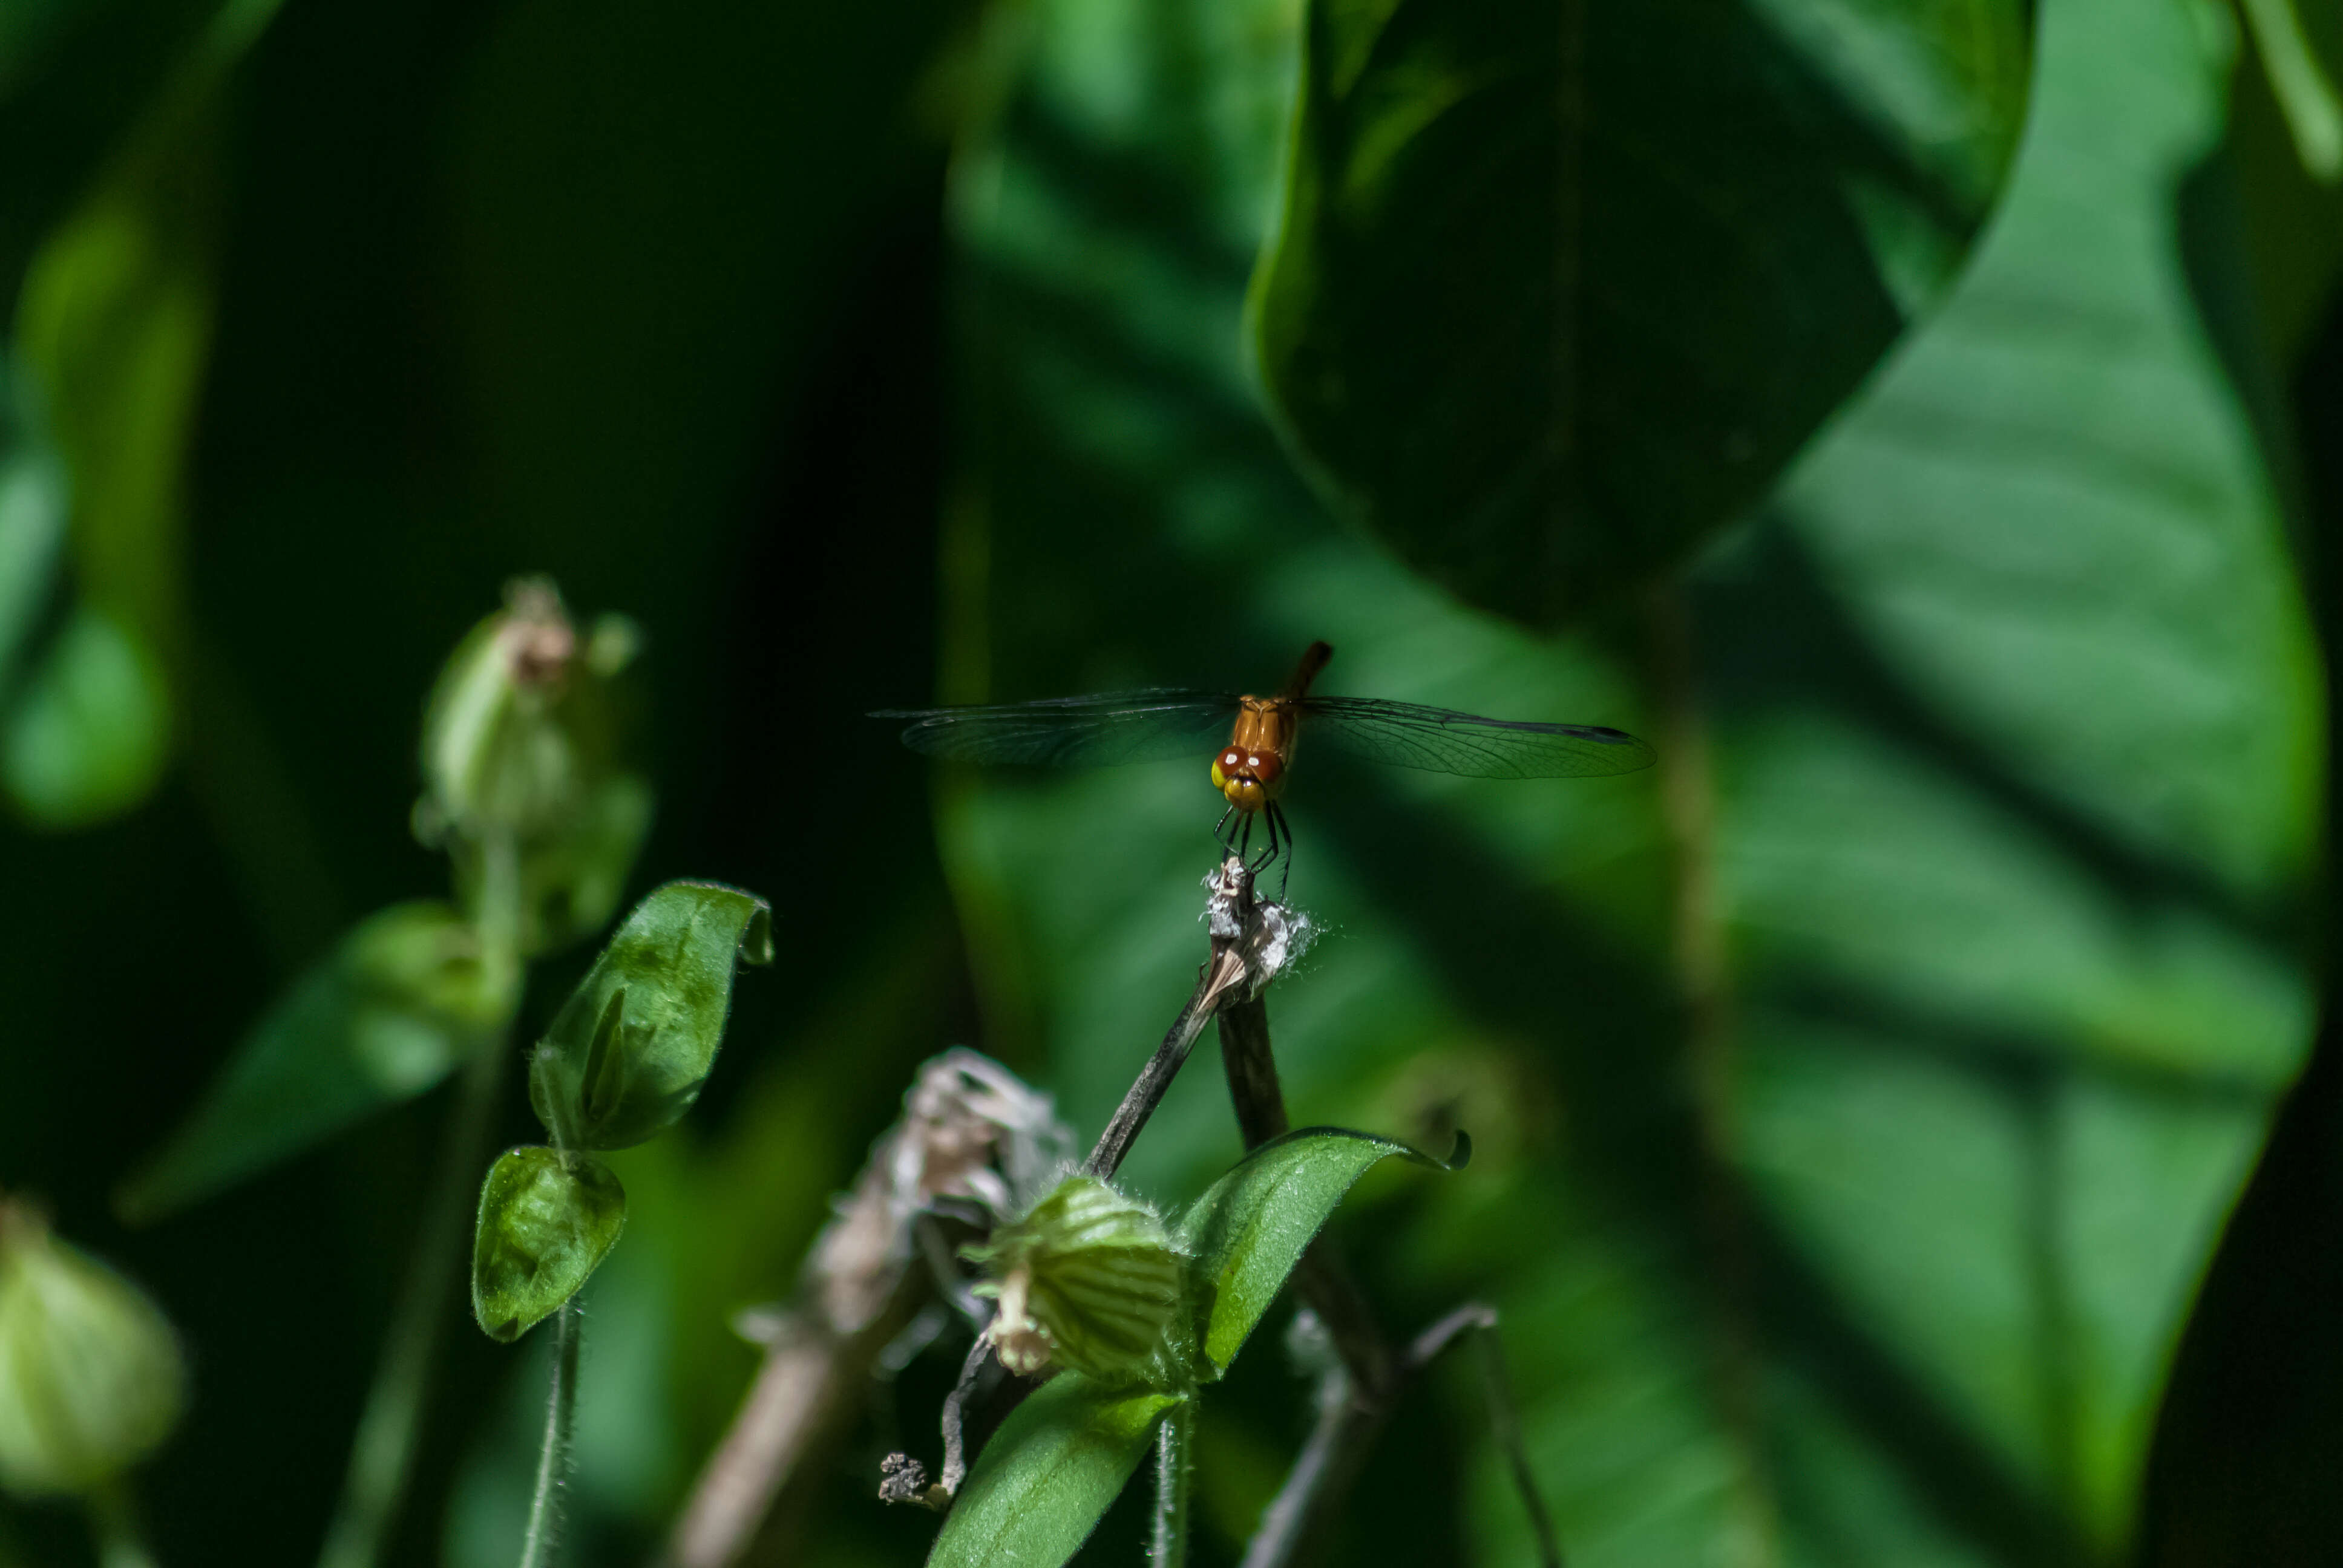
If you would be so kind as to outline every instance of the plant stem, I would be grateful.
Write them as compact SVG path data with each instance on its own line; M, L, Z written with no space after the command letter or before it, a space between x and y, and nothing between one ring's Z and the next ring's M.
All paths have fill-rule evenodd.
M1342 1364L1321 1384L1319 1421L1244 1554L1243 1568L1283 1568L1307 1548L1319 1547L1387 1417L1403 1378L1370 1305L1330 1238L1321 1234L1307 1249L1292 1277L1294 1292L1325 1328ZM1284 1133L1290 1126L1271 1042L1265 1002L1258 994L1225 1003L1218 1014L1224 1069L1236 1120L1248 1151Z
M518 1568L549 1568L557 1548L561 1517L561 1493L566 1483L575 1407L580 1332L580 1311L574 1296L559 1308L554 1320L554 1355L545 1432Z
M146 1538L127 1479L118 1477L97 1487L85 1496L85 1506L96 1548L100 1568L156 1568L156 1559Z
M945 1450L940 1483L946 1498L955 1496L966 1478L968 1468L965 1443L966 1406L988 1362L992 1358L992 1346L980 1335L966 1356L959 1381L944 1403L941 1423Z
M1102 1179L1111 1180L1191 1052L1194 1042L1244 972L1243 960L1234 946L1215 942L1212 954L1202 970L1197 988L1113 1116L1087 1162L1086 1171Z
M493 1129L510 1042L508 1030L480 1043L465 1070L425 1212L356 1434L340 1498L320 1556L320 1568L375 1568L404 1499L420 1422L451 1294L467 1249L463 1244ZM483 965L505 975L514 998L518 997L519 900L518 850L508 839L485 845L479 905L475 917Z
M1193 1399L1182 1399L1171 1409L1159 1429L1157 1445L1157 1484L1152 1519L1151 1568L1186 1568L1193 1444L1196 1416Z
M1403 1373L1412 1379L1464 1334L1473 1332L1481 1358L1493 1439L1505 1459L1530 1520L1538 1546L1540 1568L1563 1568L1564 1561L1553 1523L1530 1467L1498 1332L1498 1312L1485 1303L1467 1302L1424 1330L1408 1347L1403 1364Z
M1292 1277L1294 1291L1325 1327L1350 1376L1350 1398L1371 1405L1381 1405L1393 1381L1393 1356L1364 1295L1330 1240L1322 1234L1306 1251ZM1219 1015L1224 1069L1241 1134L1248 1151L1289 1131L1289 1121L1271 1046L1265 1001L1258 996L1223 1004Z
M1510 1377L1492 1312L1476 1337L1481 1353L1493 1440L1503 1452L1536 1536L1543 1568L1564 1568L1564 1559L1550 1512L1539 1492L1529 1462L1512 1392Z
M1299 1560L1305 1546L1319 1540L1365 1457L1383 1422L1383 1411L1355 1400L1350 1375L1338 1367L1325 1374L1318 1392L1318 1420L1280 1491L1266 1510L1242 1560L1242 1568L1282 1568Z

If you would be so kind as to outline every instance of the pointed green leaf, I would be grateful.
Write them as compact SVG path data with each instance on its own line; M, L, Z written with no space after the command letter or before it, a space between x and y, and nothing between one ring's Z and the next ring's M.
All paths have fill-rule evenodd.
M51 233L25 271L15 323L16 350L35 411L61 462L70 509L69 568L75 608L15 694L0 689L0 787L35 823L57 829L94 823L132 807L152 790L168 759L173 725L169 665L178 637L186 461L214 312L212 268L218 78L197 67L156 102L75 210Z
M1181 1397L1151 1391L1135 1393L1109 1390L1075 1372L1057 1376L1019 1405L984 1445L928 1557L928 1568L989 1568L1010 1563L1023 1568L1057 1568L1080 1548L1144 1458L1161 1418Z
M1459 1170L1470 1158L1470 1141L1460 1134L1455 1152L1447 1164L1398 1142L1355 1131L1322 1128L1295 1131L1254 1151L1184 1211L1174 1228L1175 1239L1189 1254L1195 1290L1209 1302L1203 1352L1215 1372L1223 1374L1316 1235L1356 1181L1381 1160L1394 1155L1437 1170Z
M509 973L500 980L483 964L476 931L444 902L419 901L392 906L366 920L259 1020L179 1131L121 1194L118 1207L134 1221L157 1219L312 1146L377 1110L422 1092L506 1029L516 999Z
M40 419L30 376L12 357L0 354L0 711L11 705L23 676L19 664L33 645L42 618L57 588L57 575L64 560L68 506L64 464Z
M535 1146L510 1149L497 1161L484 1182L477 1223L472 1276L472 1302L477 1322L493 1339L508 1343L559 1308L580 1289L614 1246L625 1221L625 1194L617 1176L594 1156Z
M160 661L136 632L116 618L85 604L77 607L39 661L30 668L0 738L0 784L25 817L39 827L56 829L86 825L132 807L151 789L166 760L169 726L168 694Z
M721 1042L737 962L764 963L771 958L769 905L751 894L713 884L678 881L659 889L639 904L563 1008L531 1060L530 1093L539 1118L567 1148L610 1150L640 1143L679 1119L696 1100Z
M1282 225L1256 276L1254 323L1265 377L1291 438L1330 493L1416 567L1473 601L1538 622L1582 612L1648 578L1748 506L1953 276L2000 185L2016 142L2026 103L2027 7L2019 0L1956 0L1899 7L1811 0L1590 4L1585 0L1315 0L1307 7L1300 110L1292 127Z

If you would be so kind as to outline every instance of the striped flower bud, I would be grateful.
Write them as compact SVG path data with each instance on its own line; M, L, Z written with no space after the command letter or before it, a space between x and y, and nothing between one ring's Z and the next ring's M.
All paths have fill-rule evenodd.
M1021 1220L997 1231L989 1243L965 1250L991 1277L976 1291L1000 1303L989 1334L1005 1367L1026 1376L1054 1363L1108 1383L1146 1382L1160 1387L1183 1387L1192 1382L1192 1328L1187 1321L1184 1260L1152 1211L1092 1177L1068 1176Z
M40 1214L0 1201L0 1487L21 1495L80 1493L106 1483L145 1457L169 1434L184 1405L186 1374L176 1334L152 1300L106 1265L52 1236Z
M650 791L628 755L621 673L633 657L638 634L623 618L604 617L587 631L578 629L550 582L532 578L510 585L506 608L479 623L446 664L427 707L420 759L425 789L413 815L418 838L449 850L468 902L483 881L482 848L492 840L508 841L519 859L523 945L530 951L546 951L599 927L613 911L649 820Z

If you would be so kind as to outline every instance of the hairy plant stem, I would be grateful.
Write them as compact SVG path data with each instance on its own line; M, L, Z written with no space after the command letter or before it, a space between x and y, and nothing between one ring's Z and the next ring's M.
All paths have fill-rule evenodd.
M118 1476L85 1494L84 1503L96 1550L99 1568L156 1568L156 1560L145 1534L128 1480Z
M431 1376L461 1263L468 1254L464 1241L491 1138L509 1050L508 1030L481 1042L463 1072L429 1196L353 1443L341 1495L320 1556L320 1568L372 1568L380 1559L406 1493ZM475 922L484 967L505 977L517 999L519 980L520 898L518 846L502 836L483 845L481 884Z
M1189 1397L1175 1404L1159 1427L1157 1441L1157 1483L1151 1522L1150 1563L1152 1568L1186 1568L1192 1473L1196 1415L1194 1400Z
M557 1550L561 1519L561 1497L568 1467L576 1398L581 1312L574 1296L558 1309L554 1321L554 1357L544 1434L518 1568L549 1568Z

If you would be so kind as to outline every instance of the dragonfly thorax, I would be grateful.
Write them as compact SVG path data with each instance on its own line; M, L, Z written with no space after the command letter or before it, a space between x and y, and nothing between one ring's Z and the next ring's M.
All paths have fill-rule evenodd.
M1229 743L1215 759L1211 771L1213 784L1233 808L1248 812L1264 809L1282 791L1293 745L1297 716L1285 699L1245 697Z

